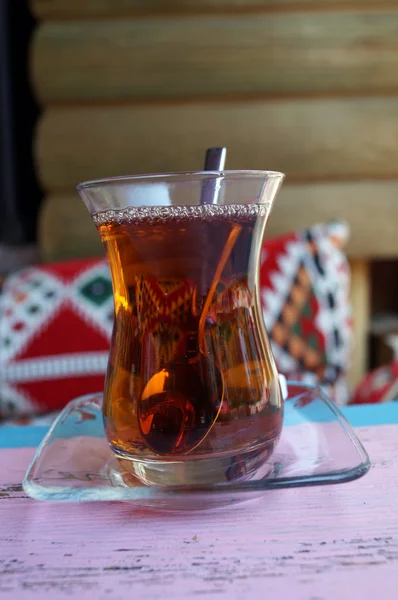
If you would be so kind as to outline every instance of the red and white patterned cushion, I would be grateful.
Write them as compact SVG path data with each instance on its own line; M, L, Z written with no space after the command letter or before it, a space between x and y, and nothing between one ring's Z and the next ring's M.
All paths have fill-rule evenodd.
M0 345L0 371L2 375L2 388L0 394L0 411L3 415L37 413L60 408L72 398L102 388L113 321L113 306L112 291L107 263L103 260L75 261L24 269L6 279L1 296Z
M381 403L393 401L398 401L398 360L396 359L389 364L373 370L366 374L362 381L358 385L354 391L350 403L355 404L364 404Z
M349 366L352 347L352 316L350 300L350 273L347 259L342 249L348 239L349 231L347 224L340 221L316 226L307 230L266 241L263 249L260 276L265 323L270 336L273 350L279 371L289 378L323 385L330 396L340 405L348 401L348 391L344 380Z
M62 408L70 400L77 396L102 389L113 319L113 303L111 281L106 261L96 259L66 262L27 268L6 278L0 298L0 416L38 414ZM351 346L351 315L349 301L349 274L347 261L341 249L348 236L347 226L341 223L315 226L308 230L266 241L262 250L260 281L265 320L279 370L290 378L303 379L324 384L337 402L343 402L346 398L341 394L343 377L347 368Z

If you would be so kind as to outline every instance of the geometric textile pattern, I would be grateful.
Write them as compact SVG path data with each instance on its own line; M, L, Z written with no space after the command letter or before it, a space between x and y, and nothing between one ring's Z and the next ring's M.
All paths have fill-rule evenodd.
M113 321L113 301L111 279L106 260L93 259L64 262L27 268L5 278L0 298L0 417L38 414L60 409L74 397L103 389ZM338 403L342 403L344 376L349 364L352 325L349 298L349 272L347 260L342 250L348 236L348 228L343 222L313 226L308 230L265 241L261 254L260 283L264 318L279 371L291 378L321 383ZM192 300L191 282L144 279L138 287L137 304L143 303L150 328L152 315L162 310L164 330L160 327L153 338L154 350L166 360L175 345L181 343L177 330L174 334L171 327ZM241 286L242 303L246 289Z
M109 339L111 335L114 315L113 314L113 299L112 286L110 278L108 265L105 260L84 270L75 278L70 286L68 297L75 311L80 314L85 321L91 323L94 328L98 328Z
M305 241L311 249L306 258L306 267L313 283L314 292L319 304L319 310L316 320L316 327L322 332L325 339L326 370L323 379L325 383L330 383L335 381L341 373L346 373L349 367L352 350L352 332L353 318L350 301L350 274L349 265L345 255L341 249L348 239L349 230L347 225L342 223L332 223L328 225L318 226L306 232Z
M350 403L355 404L363 404L382 403L392 401L398 401L398 360L394 359L390 364L378 368L369 372L357 386L352 396Z
M327 386L338 383L347 371L351 354L352 318L349 295L350 285L349 264L342 249L348 238L348 227L345 223L337 222L323 225L317 225L307 230L267 241L262 251L260 274L264 320L269 334L278 370L290 378L302 379L305 375L314 382Z
M106 261L91 260L87 261L77 261L27 268L6 278L0 297L0 373L2 384L0 391L0 416L38 413L60 408L75 396L96 391L102 388L104 379L113 320L113 299L108 267Z
M138 277L137 282L137 296L136 300L138 313L142 316L140 320L142 331L143 354L150 355L152 351L162 364L167 364L180 346L183 352L187 342L182 338L180 324L182 319L186 318L192 303L194 287L189 280L177 279L163 279L148 277Z

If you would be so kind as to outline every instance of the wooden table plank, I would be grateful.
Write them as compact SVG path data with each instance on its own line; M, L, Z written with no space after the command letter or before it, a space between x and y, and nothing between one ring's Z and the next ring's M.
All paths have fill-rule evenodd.
M145 599L186 598L195 597L263 600L264 596L291 598L298 600L351 600L354 595L362 600L373 599L376 594L387 600L395 599L398 580L398 520L396 516L396 501L398 490L398 424L359 428L359 433L373 460L372 470L362 479L347 484L266 492L263 499L217 511L173 514L138 510L128 503L54 504L37 502L24 497L17 487L34 450L30 448L0 449L0 598L65 598L75 594L80 600L133 597Z

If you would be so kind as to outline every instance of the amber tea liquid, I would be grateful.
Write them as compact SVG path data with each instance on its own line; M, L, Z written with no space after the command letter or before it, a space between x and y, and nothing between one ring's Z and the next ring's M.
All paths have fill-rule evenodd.
M113 449L130 471L148 483L211 483L249 476L270 453L279 437L282 425L283 411L276 371L264 329L258 295L257 265L251 257L259 255L258 245L262 243L265 209L260 205L139 208L98 213L94 217L110 263L115 296L115 321L104 398L104 418L106 434Z

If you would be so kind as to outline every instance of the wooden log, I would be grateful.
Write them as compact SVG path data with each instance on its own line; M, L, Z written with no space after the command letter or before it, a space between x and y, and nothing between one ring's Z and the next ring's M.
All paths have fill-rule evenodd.
M236 97L349 93L398 92L398 10L376 13L363 11L328 13L298 13L255 15L236 15L154 18L123 20L67 22L48 22L39 27L32 46L32 73L36 92L43 103L53 102L180 98L194 98L232 95Z
M286 232L298 230L317 223L322 223L336 219L346 220L350 227L350 237L346 250L350 258L365 258L398 257L398 238L397 234L398 212L398 180L393 181L344 182L296 185L284 184L276 201L265 234L270 237Z
M351 234L346 250L349 257L360 259L398 256L398 237L396 233L396 223L398 223L398 180L393 182L337 183L305 185L284 185L277 199L266 230L267 238L298 230L311 225L335 219L344 219L350 224ZM98 241L98 235L82 202L76 194L52 194L46 199L40 220L40 247L46 260L103 253Z
M398 98L377 98L359 99L353 98L344 100L290 101L268 102L177 104L168 105L55 108L46 111L39 127L36 148L36 159L42 182L47 189L68 189L79 180L134 173L191 170L201 169L205 147L223 145L228 147L228 166L232 169L268 169L285 171L290 181L345 180L394 178L398 176Z
M96 229L88 212L81 199L76 193L68 196L46 198L43 203L39 220L39 247L42 260L48 261L96 256L101 256L104 252Z
M230 12L235 11L297 9L341 8L347 5L346 0L200 0L141 0L31 0L32 9L40 19L84 18L90 17L99 18L120 16L131 16L144 13L165 13L170 12L193 13L205 11L211 12L226 11ZM384 5L391 6L396 5L396 0L360 0L349 3L361 7L366 6L378 8Z

